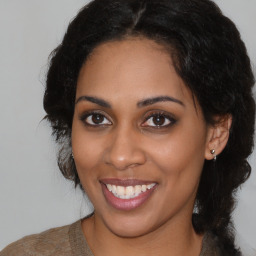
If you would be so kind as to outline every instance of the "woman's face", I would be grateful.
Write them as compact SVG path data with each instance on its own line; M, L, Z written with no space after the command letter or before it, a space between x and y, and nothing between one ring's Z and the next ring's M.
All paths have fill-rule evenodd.
M77 87L75 110L72 131L72 144L74 157L78 173L84 189L88 195L95 208L95 218L102 227L118 235L130 237L142 235L157 229L166 224L174 227L178 223L191 223L191 216L197 189L208 145L210 129L204 121L200 107L193 99L190 91L176 73L169 55L165 52L163 47L150 40L135 38L105 43L95 49L80 71Z

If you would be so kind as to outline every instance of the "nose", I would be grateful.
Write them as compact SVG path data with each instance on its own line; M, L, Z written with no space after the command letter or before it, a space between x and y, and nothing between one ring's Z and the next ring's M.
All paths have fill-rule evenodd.
M141 137L142 135L135 132L131 132L130 130L126 129L120 129L112 134L109 144L105 152L105 163L111 165L118 170L124 170L140 165L144 164L146 160L146 155L142 144Z

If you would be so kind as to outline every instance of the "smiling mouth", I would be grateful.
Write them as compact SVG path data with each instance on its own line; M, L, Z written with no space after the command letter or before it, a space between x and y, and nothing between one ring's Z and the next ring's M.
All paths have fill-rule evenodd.
M148 185L144 184L143 185L127 186L119 186L108 184L106 184L107 189L116 197L122 199L131 199L137 197L142 193L153 188L156 184L157 183L152 183Z
M118 179L106 179L100 181L105 199L110 205L116 209L128 211L137 208L146 202L150 197L157 186L157 183L153 182L131 179L122 180Z

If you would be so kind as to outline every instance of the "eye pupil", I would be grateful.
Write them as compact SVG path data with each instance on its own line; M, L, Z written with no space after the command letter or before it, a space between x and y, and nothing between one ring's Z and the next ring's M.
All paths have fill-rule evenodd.
M160 115L153 117L153 122L154 124L160 126L158 125L163 125L165 122L165 117Z
M103 115L98 114L94 114L92 117L92 119L93 123L98 124L102 123L104 120L104 119Z

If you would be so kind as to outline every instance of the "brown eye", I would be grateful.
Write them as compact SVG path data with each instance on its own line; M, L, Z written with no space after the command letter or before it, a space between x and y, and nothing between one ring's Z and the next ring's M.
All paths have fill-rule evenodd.
M158 115L159 116L155 116L152 118L152 122L157 126L161 126L165 124L166 118L164 116Z
M101 124L104 120L104 116L99 114L95 114L91 116L93 117L91 119L94 124Z
M166 114L159 113L155 113L151 115L150 115L142 125L144 127L162 128L168 127L176 122L176 120L170 116Z
M82 118L85 123L92 126L110 125L112 124L104 115L97 113L91 113L93 114L89 114L84 118Z

